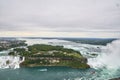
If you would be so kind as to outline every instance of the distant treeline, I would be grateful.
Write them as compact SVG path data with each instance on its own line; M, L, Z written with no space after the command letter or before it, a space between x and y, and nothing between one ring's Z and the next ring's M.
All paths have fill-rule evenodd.
M63 38L63 40L66 40L75 42L80 43L87 44L100 45L107 45L107 43L111 43L113 41L118 39L112 38L108 39L110 38L106 39L96 38Z
M118 40L115 38L69 38L55 37L24 37L22 38L33 39L55 39L64 40L71 41L79 43L87 44L100 45L107 45L107 43L110 43L114 40ZM13 39L17 39L14 37L9 37L3 38L5 37L0 37L0 41L1 39L4 40L5 39L6 41L6 39L10 40Z
M107 45L107 43L111 43L113 40L117 40L117 38L64 38L60 37L62 38L58 37L27 37L25 38L32 39L55 39L64 40L71 41L79 43L87 44L100 45Z

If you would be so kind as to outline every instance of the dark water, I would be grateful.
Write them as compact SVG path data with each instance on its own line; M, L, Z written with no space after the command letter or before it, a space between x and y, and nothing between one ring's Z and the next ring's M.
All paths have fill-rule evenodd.
M86 80L88 79L88 80L92 80L93 79L89 79L94 75L93 72L96 70L92 69L74 69L66 67L35 67L31 68L27 68L11 69L1 69L0 72L0 80L84 80L83 77L87 77L86 78Z

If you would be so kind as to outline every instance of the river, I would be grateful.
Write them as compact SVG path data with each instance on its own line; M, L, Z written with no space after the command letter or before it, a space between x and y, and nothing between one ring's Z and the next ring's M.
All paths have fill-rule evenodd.
M40 44L60 45L61 45L67 48L70 48L75 50L80 51L83 56L87 57L88 61L88 64L92 67L89 69L74 69L66 67L40 67L26 68L22 67L22 68L19 67L20 59L18 58L14 58L7 55L7 51L3 53L1 52L0 54L2 53L2 55L0 55L0 67L1 65L0 70L0 80L106 80L117 77L120 77L120 62L119 64L120 58L120 49L119 51L120 45L120 40L113 41L113 42L108 44L107 46L95 45L85 44L77 43L69 41L62 40L56 39L23 39L26 40L29 45L41 43ZM13 64L10 64L14 67L8 67L8 65L3 65L7 59L10 59ZM5 56L5 58L2 57ZM92 55L95 54L97 55Z

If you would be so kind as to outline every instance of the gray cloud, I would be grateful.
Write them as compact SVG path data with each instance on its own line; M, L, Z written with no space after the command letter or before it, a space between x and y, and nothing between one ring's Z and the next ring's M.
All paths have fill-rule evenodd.
M9 30L10 31L58 31L63 32L90 31L111 31L115 32L115 31L119 32L120 30L120 0L0 0L0 30L3 31Z

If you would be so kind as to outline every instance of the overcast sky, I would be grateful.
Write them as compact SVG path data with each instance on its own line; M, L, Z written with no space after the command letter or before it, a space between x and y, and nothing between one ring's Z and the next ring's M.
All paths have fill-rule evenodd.
M61 37L120 37L120 0L0 0L0 36L40 36L44 37L45 36L52 37L56 36Z

